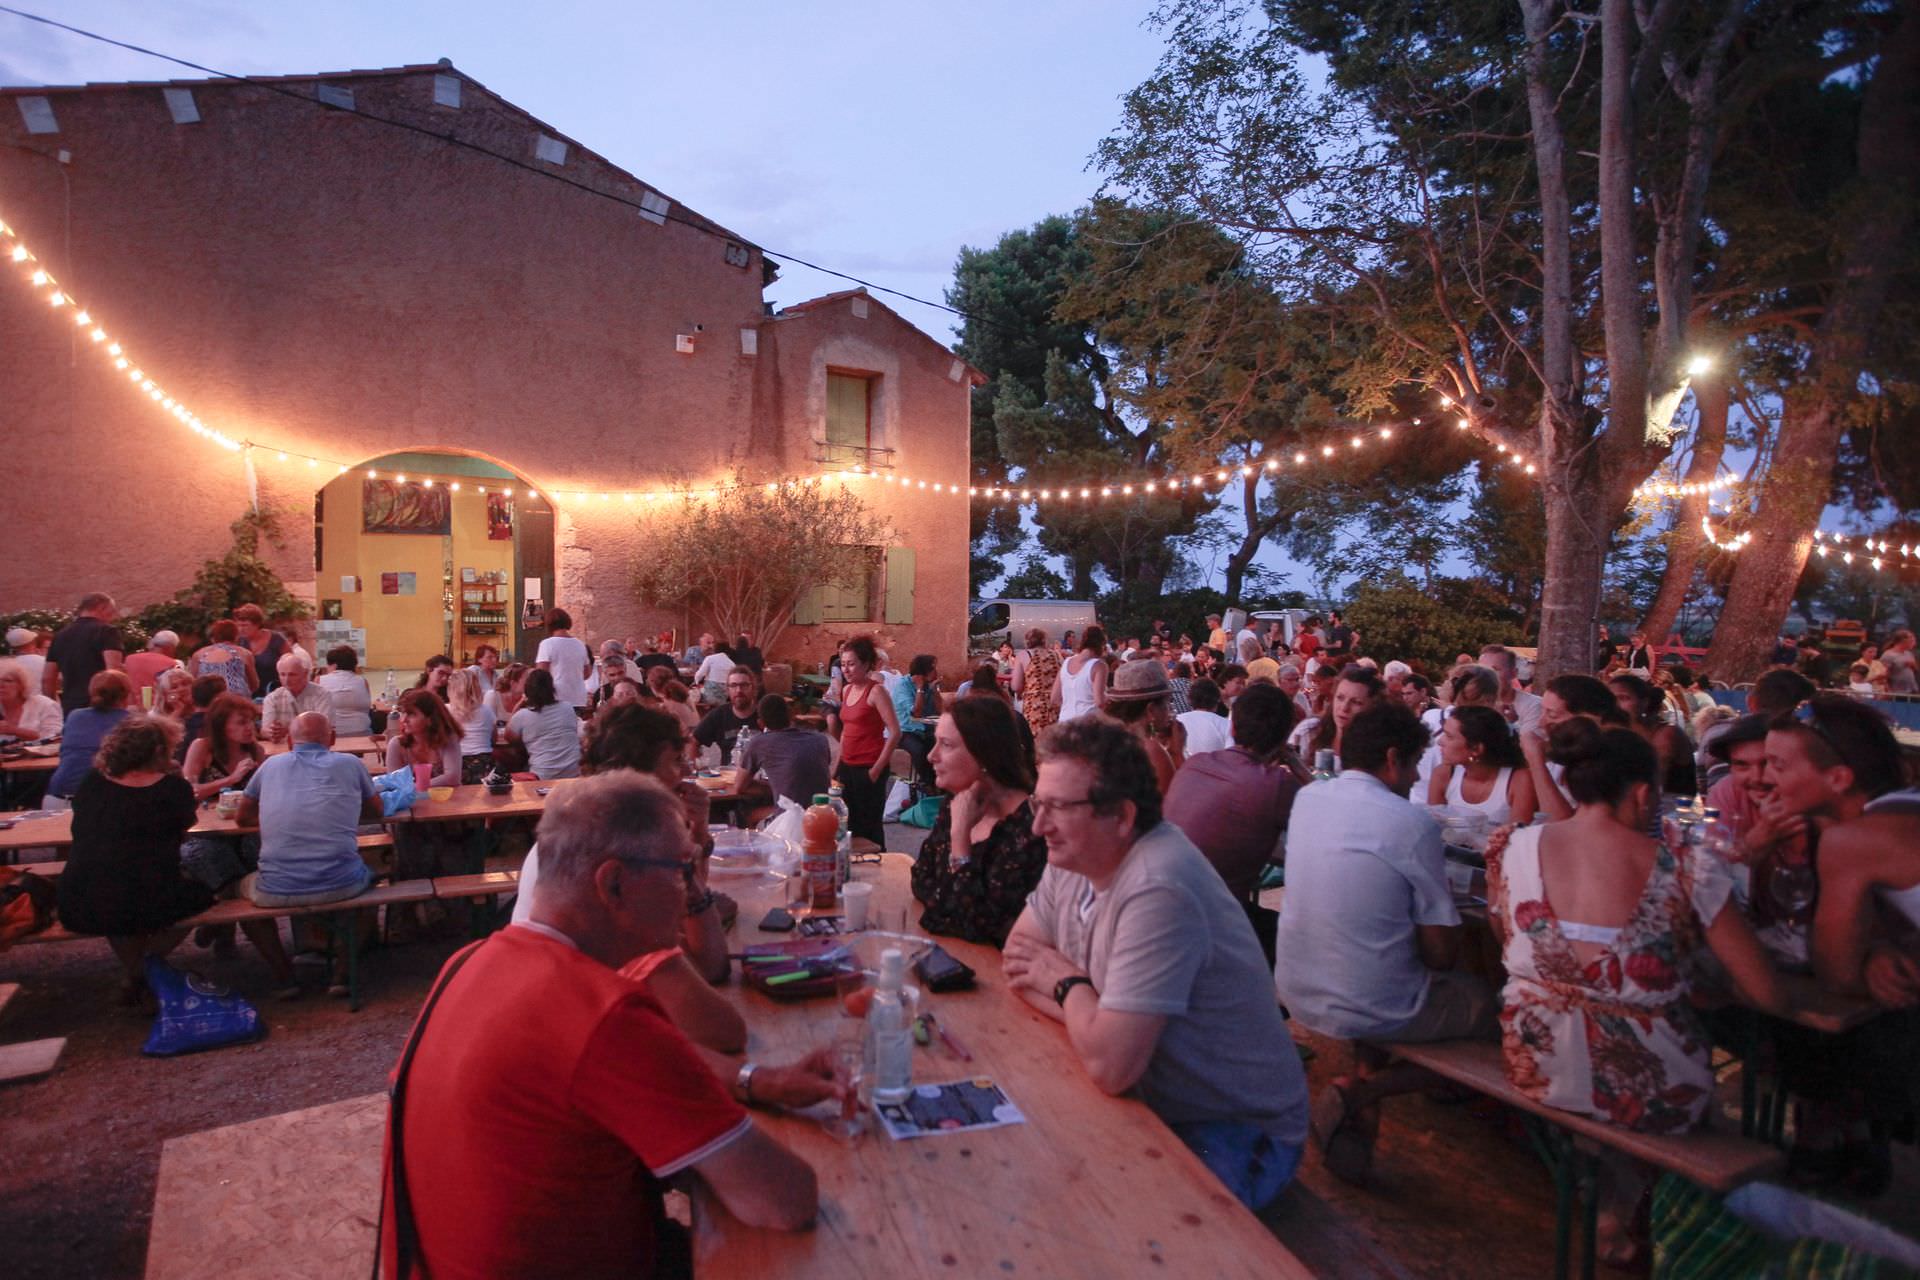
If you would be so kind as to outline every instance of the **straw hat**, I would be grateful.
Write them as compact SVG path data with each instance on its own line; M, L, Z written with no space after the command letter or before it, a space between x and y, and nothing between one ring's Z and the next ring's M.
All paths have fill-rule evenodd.
M1164 664L1157 659L1147 658L1129 661L1121 665L1114 677L1106 697L1109 702L1149 701L1154 699L1171 696L1172 691Z

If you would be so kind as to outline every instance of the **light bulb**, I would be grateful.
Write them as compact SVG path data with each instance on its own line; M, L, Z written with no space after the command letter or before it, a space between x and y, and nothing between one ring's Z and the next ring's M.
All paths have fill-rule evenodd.
M1712 359L1702 353L1692 357L1686 365L1686 372L1691 377L1697 377L1712 369Z
M1392 439L1392 427L1383 427L1379 432L1381 439Z

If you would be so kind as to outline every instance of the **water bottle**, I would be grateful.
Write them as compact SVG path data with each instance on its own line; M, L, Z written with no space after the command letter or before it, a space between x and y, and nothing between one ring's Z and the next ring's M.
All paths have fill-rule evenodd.
M1330 749L1322 749L1316 752L1313 775L1313 782L1330 780L1337 775L1337 769L1334 752Z
M883 1103L898 1103L909 1095L912 1085L912 1038L903 991L905 963L903 952L897 948L889 948L882 952L878 983L867 1014L864 1053L863 1083L871 1089L872 1101Z
M844 799L842 785L837 781L830 784L829 805L838 816L838 829L836 845L838 868L838 882L843 888L850 878L851 855L850 816Z

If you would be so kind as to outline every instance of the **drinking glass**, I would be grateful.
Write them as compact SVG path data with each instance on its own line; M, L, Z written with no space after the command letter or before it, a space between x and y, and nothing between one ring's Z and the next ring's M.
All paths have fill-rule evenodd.
M853 1029L837 1035L832 1047L832 1066L835 1083L843 1090L840 1105L830 1114L823 1118L823 1125L832 1136L850 1144L859 1140L865 1129L865 1117L860 1098L864 1061L864 1021L850 1024Z

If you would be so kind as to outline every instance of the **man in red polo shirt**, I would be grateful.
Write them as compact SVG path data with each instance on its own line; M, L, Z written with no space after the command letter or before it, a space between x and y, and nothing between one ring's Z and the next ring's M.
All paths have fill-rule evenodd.
M653 1275L660 1255L663 1180L690 1170L735 1217L750 1225L795 1231L811 1224L817 1209L816 1175L806 1162L755 1127L742 1104L805 1106L836 1092L824 1054L789 1067L738 1065L691 1045L645 988L617 971L639 956L671 947L686 900L683 872L694 851L676 797L650 777L622 770L557 787L539 826L541 872L530 917L453 958L437 1002L428 1005L410 1065L402 1058L400 1143L390 1115L381 1247L383 1274L464 1277ZM396 1180L403 1176L409 1212L397 1211Z

